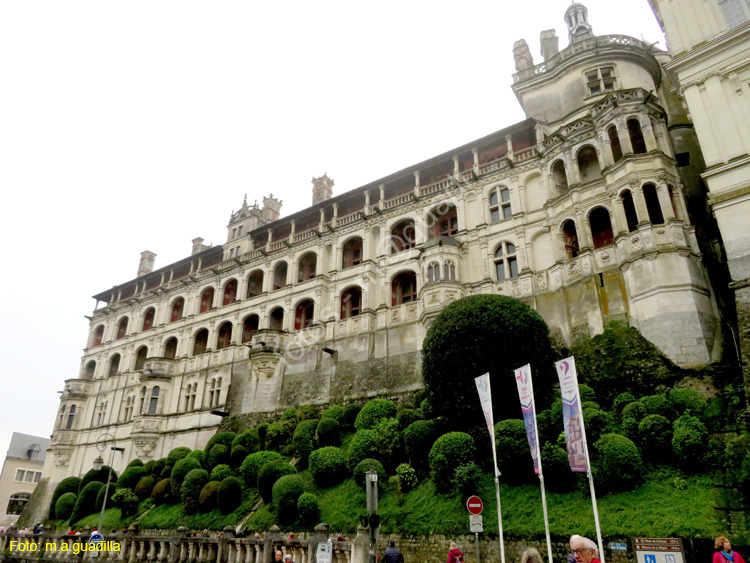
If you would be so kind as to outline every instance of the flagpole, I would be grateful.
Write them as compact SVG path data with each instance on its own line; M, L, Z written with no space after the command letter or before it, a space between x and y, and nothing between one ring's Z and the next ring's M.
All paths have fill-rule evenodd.
M534 423L536 441L537 457L539 461L539 477L541 492L543 507L543 512L547 545L548 557L549 563L553 563L551 544L550 529L548 519L548 513L546 499L546 494L543 473L543 467L539 443L538 426L536 423L535 403L533 399L533 387L531 388L532 400L532 414L534 418L535 424Z
M505 563L505 556L504 543L503 528L501 512L501 503L500 492L499 477L496 470L495 479L497 506L498 517L499 535L500 548L501 558L501 563Z
M590 486L590 491L595 522L599 552L599 558L602 563L606 563L604 557L603 544L596 496L593 477L589 455L585 427L583 418L582 409L579 409L579 417L582 434L583 447L585 456L587 471L587 475Z

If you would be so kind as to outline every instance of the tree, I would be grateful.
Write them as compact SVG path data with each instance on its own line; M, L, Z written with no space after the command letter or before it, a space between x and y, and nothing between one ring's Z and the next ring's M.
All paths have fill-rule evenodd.
M505 296L493 295L474 295L460 299L446 307L431 324L423 344L422 374L433 416L444 416L457 427L465 428L482 423L484 419L479 404L474 378L488 372L492 379L493 410L498 418L517 415L519 409L517 392L512 370L531 362L538 412L551 405L556 377L553 367L554 356L549 337L549 329L540 315L520 300Z

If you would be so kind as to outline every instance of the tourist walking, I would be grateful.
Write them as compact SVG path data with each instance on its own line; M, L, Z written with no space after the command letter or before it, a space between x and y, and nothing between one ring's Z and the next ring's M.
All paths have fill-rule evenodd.
M573 535L570 540L570 545L571 551L574 556L576 563L601 563L601 561L597 558L598 552L596 545L592 540L578 535Z
M404 563L404 559L403 555L400 550L396 546L394 540L389 540L389 547L386 549L382 559L382 563Z
M451 542L450 545L447 559L447 563L463 563L463 554L455 542Z
M724 536L718 536L715 541L715 549L717 550L714 554L712 563L746 563L739 553L732 550L731 542Z
M531 548L527 548L523 553L521 557L521 563L543 563L543 559L537 549Z

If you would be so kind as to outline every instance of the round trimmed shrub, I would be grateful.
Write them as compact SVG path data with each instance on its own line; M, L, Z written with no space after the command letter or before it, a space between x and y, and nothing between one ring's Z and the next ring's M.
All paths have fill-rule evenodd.
M728 442L725 447L724 464L727 471L728 480L730 485L741 489L746 496L749 489L748 488L750 473L745 471L746 467L745 461L750 457L750 435L746 434L741 434Z
M436 416L429 397L427 397L420 402L419 410L425 419L431 419Z
M68 520L72 513L76 503L77 495L73 492L65 492L56 500L54 511L54 518L61 520Z
M206 463L206 455L204 450L193 450L185 457L195 459L199 462L202 467L204 467Z
M267 431L269 424L267 423L260 423L256 428L258 433L259 445L259 451L263 451L268 447L267 440Z
M267 431L267 438L268 447L272 449L279 449L289 444L296 426L296 418L289 418L284 420L274 422L269 425Z
M365 404L357 416L354 425L356 430L372 429L382 418L395 418L397 413L396 405L391 401L384 399L374 399Z
M318 418L316 409L311 405L300 405L296 408L295 415L296 419L299 423L304 420L314 419Z
M226 447L229 453L232 443L236 436L236 434L232 432L218 432L210 438L205 447L204 451L207 457L210 456L211 451L214 447L218 445L222 445Z
M590 386L583 384L579 384L579 393L581 402L584 403L590 401L596 401L596 394L594 390Z
M393 418L382 418L372 429L375 434L378 455L374 456L377 459L382 460L387 471L392 473L399 462L403 460L403 440L399 431L397 419Z
M376 433L371 430L360 430L355 433L349 446L347 464L350 471L353 471L357 464L364 459L369 458L375 458L379 457L377 439Z
M210 452L207 456L205 464L207 468L212 469L217 466L222 464L227 465L231 462L230 450L228 446L221 444L217 444L212 447Z
M129 467L143 467L144 465L143 461L139 459L134 459L126 466Z
M134 492L141 501L145 500L149 498L156 483L156 479L150 475L146 475L140 479L135 488Z
M320 513L320 506L317 496L311 493L304 493L297 499L297 511L301 524L308 527L314 525L319 521Z
M296 407L290 407L283 412L281 419L283 421L292 420L296 420Z
M171 479L179 485L181 484L189 472L196 469L201 469L201 464L196 459L185 457L185 458L178 460L175 464L171 472Z
M693 389L683 388L677 388L670 391L669 396L669 400L675 412L680 415L688 413L699 418L702 417L707 405L705 398L697 391Z
M147 471L149 475L151 475L156 478L158 478L166 465L166 458L162 458L158 460L151 460L146 463L144 467Z
M148 471L142 466L128 466L123 472L117 481L116 486L117 489L129 489L132 491L140 480L142 478L148 475Z
M454 480L456 488L463 500L464 500L478 492L478 484L483 474L480 468L474 463L469 463L471 464L461 466L456 469Z
M207 471L201 468L197 468L191 470L185 477L180 488L180 497L186 513L191 514L197 512L199 504L199 499L200 493L209 480L209 475Z
M638 400L625 406L622 410L621 418L622 422L622 428L626 436L632 439L637 439L638 435L638 427L642 419L647 415L646 410L643 405Z
M181 447L177 447L171 450L167 456L166 461L166 466L171 468L180 460L186 457L191 451L191 449L187 447L183 446Z
M292 466L285 460L275 460L267 463L262 466L258 472L257 487L260 494L263 500L266 504L270 504L273 500L272 495L272 489L274 484L280 477L297 473L296 468Z
M403 433L404 442L407 456L412 466L419 470L425 469L428 464L428 456L431 448L435 441L435 436L434 425L431 421L419 420L409 425Z
M110 477L110 467L105 465L99 470L92 469L86 473L84 477L80 481L78 494L79 498L84 487L91 482L97 481L105 484L109 478L110 483L116 483L118 479L117 473L112 469Z
M325 447L316 450L311 453L309 459L309 468L315 482L318 486L327 487L338 483L346 477L346 457L344 453L340 448L332 447Z
M612 409L616 414L621 414L625 406L631 403L636 401L635 396L629 392L621 393L614 398Z
M104 502L105 492L107 493L106 505L112 508L112 499L114 494L117 490L114 483L110 483L108 489L105 482L105 486L100 489L97 495L96 502L96 510L97 512L101 511Z
M309 455L315 448L315 434L318 424L318 419L303 419L297 426L294 432L292 440L292 447L294 455L298 459L301 468L307 467L307 459Z
M270 461L279 460L284 460L283 456L276 452L266 451L261 451L248 455L240 467L240 473L247 487L252 488L257 487L258 477L258 473L261 467Z
M570 470L568 454L564 448L557 445L547 443L542 447L541 451L544 474L545 484L551 491L562 492L570 491L574 486L576 482L576 474Z
M596 403L589 402L587 406L583 406L582 411L587 437L592 443L596 441L603 435L611 431L611 422L610 415L599 408Z
M318 423L316 430L316 440L319 447L333 446L337 447L341 444L340 433L340 425L337 419L332 417L322 418Z
M217 493L217 504L222 514L229 514L238 508L242 501L242 488L240 480L235 477L226 477L220 484Z
M705 425L696 417L689 414L682 414L673 424L672 448L681 466L687 470L696 471L700 470L706 460L709 449L708 447L709 435Z
M422 419L422 416L414 409L408 408L404 408L398 412L397 417L399 431L403 431L412 423Z
M367 458L358 463L353 472L353 476L356 484L357 484L361 487L365 487L366 473L370 471L376 471L378 478L378 486L383 488L386 477L386 473L382 464L377 460L371 458Z
M218 489L220 485L220 481L211 481L203 487L199 496L199 511L204 512L210 512L216 505Z
M235 437L231 445L232 457L234 457L234 449L240 447L247 451L246 455L259 451L259 438L257 429L252 428L245 431Z
M174 484L172 480L167 478L168 479L163 479L157 482L151 494L152 503L156 506L164 504L173 504L177 499L173 491L177 489L175 482Z
M343 421L342 423L344 426L349 428L354 426L356 420L361 409L361 406L356 404L348 404L344 409Z
M325 410L322 415L320 419L330 418L334 419L340 423L343 421L344 413L343 407L336 405L332 405Z
M96 512L96 501L99 490L105 485L99 481L91 481L84 486L78 496L70 518L70 522L73 523L90 514Z
M416 487L419 483L416 472L412 466L403 462L402 464L398 465L396 469L396 475L398 479L400 489L404 493L408 492Z
M123 517L134 515L138 511L139 500L138 496L131 490L127 488L120 488L112 495L112 501L115 507L119 508Z
M443 491L449 490L452 486L456 468L474 462L476 451L473 438L466 433L458 432L450 432L438 438L431 449L429 455L429 464L435 479L436 487Z
M61 496L67 493L73 493L77 496L80 487L81 479L78 477L66 477L58 484L54 490L50 506L49 515L49 519L59 519L60 517L56 515L56 504Z
M231 457L230 455L231 463L231 467L238 468L242 463L249 453L247 449L242 446L233 446L231 452Z
M210 481L221 481L227 477L234 476L234 472L228 465L224 464L219 464L213 468L210 474Z
M534 474L533 467L533 461L530 454L526 430L523 420L515 419L508 419L496 423L494 427L498 467L503 475L503 479L511 483L519 483L525 481L529 481Z
M669 420L664 416L652 414L645 417L639 424L639 442L645 458L654 461L663 460L670 457L673 428Z
M674 415L671 404L665 396L658 394L642 397L639 401L643 406L647 414L657 414L672 419Z
M633 441L619 434L605 434L593 445L596 454L595 465L597 488L601 482L602 491L622 491L631 490L638 486L642 480L643 464L640 453Z
M297 503L299 498L304 492L304 483L302 479L299 475L286 475L277 480L273 487L272 494L277 513L277 520L282 526L291 525L297 518Z

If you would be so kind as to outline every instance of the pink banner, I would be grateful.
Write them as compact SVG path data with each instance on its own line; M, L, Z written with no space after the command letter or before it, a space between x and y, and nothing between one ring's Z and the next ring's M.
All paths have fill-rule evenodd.
M527 437L534 466L535 473L539 474L540 463L539 462L539 446L537 438L534 398L530 367L530 363L520 368L514 370L523 416Z
M584 433L585 432L574 358L570 357L555 363L559 379L563 405L563 412L564 426L569 462L572 472L587 472Z

